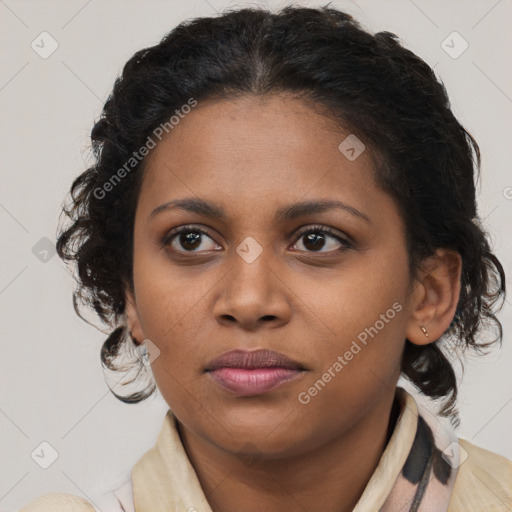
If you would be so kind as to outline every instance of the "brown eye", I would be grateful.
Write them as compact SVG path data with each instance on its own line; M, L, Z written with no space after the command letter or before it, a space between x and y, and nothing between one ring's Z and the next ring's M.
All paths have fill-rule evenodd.
M195 227L191 227L185 226L166 235L162 241L162 245L166 247L170 247L173 251L189 253L215 250L218 246L205 230ZM212 243L208 243L209 240Z
M305 250L309 252L333 252L337 250L341 247L341 250L352 247L352 245L349 241L338 234L329 228L321 226L314 226L299 234L299 241L301 241L305 249L298 249L301 250ZM325 247L328 250L322 251Z

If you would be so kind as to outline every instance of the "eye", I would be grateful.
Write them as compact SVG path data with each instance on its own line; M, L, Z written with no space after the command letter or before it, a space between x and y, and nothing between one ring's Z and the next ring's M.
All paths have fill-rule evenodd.
M324 226L316 225L310 227L306 230L301 232L298 236L300 241L304 240L302 244L308 252L336 252L336 241L339 247L341 243L341 251L352 247L351 242L334 230ZM327 247L327 251L322 251L320 250Z
M193 253L207 251L218 250L219 245L214 241L207 230L192 225L188 225L171 231L165 235L161 241L163 247L169 247L175 252L180 253ZM337 231L325 226L318 225L314 225L298 234L298 237L305 249L300 249L308 252L336 252L337 250L344 250L352 247L352 243L346 238L341 235ZM321 250L327 247L326 251ZM336 247L336 242L338 245L338 249Z
M173 230L165 235L161 242L162 246L166 247L170 246L175 252L198 252L216 250L215 247L218 246L206 230L192 226L184 226L176 230ZM213 243L207 244L209 243L203 244L205 237L207 237Z

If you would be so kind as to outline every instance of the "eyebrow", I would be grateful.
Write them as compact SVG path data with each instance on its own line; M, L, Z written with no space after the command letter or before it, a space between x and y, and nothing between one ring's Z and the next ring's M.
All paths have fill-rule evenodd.
M288 221L311 214L320 213L334 209L340 209L360 218L371 224L370 219L364 214L355 208L339 200L314 200L291 204L279 209L275 215L275 220L278 222ZM173 209L178 209L194 213L216 219L225 220L228 216L223 208L213 203L197 198L182 198L169 201L155 208L149 215L149 220L161 213Z

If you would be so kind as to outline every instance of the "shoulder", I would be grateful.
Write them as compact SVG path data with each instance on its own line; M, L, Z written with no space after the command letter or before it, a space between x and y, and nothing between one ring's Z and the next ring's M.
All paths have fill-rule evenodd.
M132 481L130 471L123 478L124 482L113 490L108 491L93 497L90 502L83 498L78 496L66 493L50 493L42 495L25 505L19 512L135 512Z
M135 512L132 481L130 475L124 482L114 490L108 491L94 497L90 502L83 498L78 496L66 493L51 493L45 494L28 503L18 512L122 512Z
M30 502L22 508L21 508L19 512L95 512L95 509L92 504L83 498L73 495L65 493L49 493L41 496Z
M485 510L492 510L496 512L503 512L512 510L512 461L502 456L475 445L464 439L459 439L461 458L461 463L459 467L450 503L449 512L467 512Z

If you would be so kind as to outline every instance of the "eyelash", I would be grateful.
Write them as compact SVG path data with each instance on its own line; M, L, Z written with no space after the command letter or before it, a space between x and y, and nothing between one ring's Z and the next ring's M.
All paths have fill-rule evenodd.
M330 254L343 251L353 247L353 243L347 238L343 237L335 230L326 226L320 225L313 225L298 233L296 237L297 242L303 236L312 232L327 234L334 238L344 246L344 247L340 249L323 252L306 251L311 254ZM191 232L203 234L215 241L214 237L212 235L208 230L192 225L186 225L176 230L172 230L163 236L160 242L161 246L165 249L172 242L175 237L183 233L189 233ZM177 251L182 254L200 254L200 252L188 251Z

